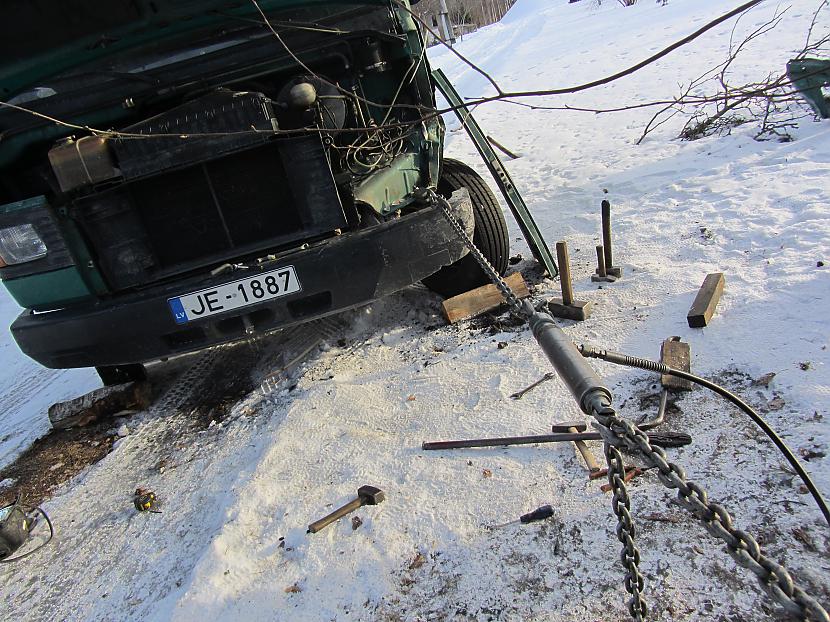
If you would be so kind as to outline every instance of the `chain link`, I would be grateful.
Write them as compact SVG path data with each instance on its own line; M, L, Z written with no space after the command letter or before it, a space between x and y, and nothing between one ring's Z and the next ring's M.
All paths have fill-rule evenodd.
M618 447L624 446L638 454L651 466L657 468L659 481L671 489L678 489L678 502L700 520L710 534L721 539L726 543L728 551L737 563L753 572L757 577L763 589L789 612L805 620L815 622L830 622L830 616L820 604L795 584L789 572L781 565L765 556L757 542L751 535L734 527L731 516L725 508L708 500L708 495L702 487L686 479L684 469L668 460L665 451L658 447L652 447L647 434L630 422L619 417L611 407L593 410L593 415L602 426L600 430L607 445Z
M625 468L622 456L617 448L606 442L603 447L608 468L608 480L613 492L612 503L612 509L618 520L616 534L623 547L621 551L621 562L627 571L624 582L625 588L632 596L628 604L629 612L633 619L640 622L647 616L648 610L646 602L642 595L644 587L644 578L639 569L640 553L635 544L636 530L630 512L630 500L624 479L625 473Z

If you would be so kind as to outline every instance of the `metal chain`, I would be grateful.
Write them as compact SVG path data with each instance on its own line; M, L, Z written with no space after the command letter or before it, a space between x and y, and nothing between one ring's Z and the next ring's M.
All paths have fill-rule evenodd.
M728 551L738 564L752 571L757 577L763 589L789 612L804 620L816 622L830 622L830 616L820 604L795 584L789 572L782 566L764 555L755 539L749 534L734 527L731 516L725 508L708 500L708 495L702 487L686 479L684 469L668 460L665 451L661 448L652 446L647 435L633 424L619 417L612 408L606 407L592 412L601 426L600 430L606 443L615 446L624 446L638 454L647 462L647 466L657 467L659 480L668 488L678 490L678 502L702 522L710 534L721 539L726 543Z
M647 434L630 422L620 418L610 406L593 409L592 414L598 422L606 445L616 448L624 446L641 456L649 467L658 469L658 478L667 488L678 489L678 502L701 520L709 533L725 541L728 551L738 564L752 571L757 577L763 589L789 612L808 622L830 622L830 616L818 602L796 585L786 569L763 554L756 540L749 534L733 527L731 515L720 505L709 501L706 491L698 485L687 480L681 467L667 460L667 455L661 447L652 447ZM634 543L635 530L630 515L630 502L625 484L616 465L609 460L609 481L614 489L613 509L618 518L618 537L624 545L621 557L627 571L626 588L632 595L629 605L630 614L639 622L647 613L647 606L640 594L645 584L638 568L639 554ZM430 198L441 208L444 215L491 281L499 289L512 311L528 317L534 310L530 302L518 299L453 216L448 201L430 189Z
M533 312L532 306L528 307L522 303L500 276L497 270L493 267L467 234L463 226L455 219L450 210L450 203L444 198L431 190L431 198L442 210L444 215L454 230L462 239L488 278L498 289L513 312L523 316L528 315Z
M644 578L639 570L640 554L635 542L636 531L630 511L630 500L624 479L625 473L625 468L622 456L618 449L609 443L604 443L604 450L605 456L608 467L608 480L613 492L612 509L618 520L618 524L616 532L617 537L623 545L620 558L623 565L627 571L624 582L625 588L632 596L628 604L629 612L633 619L640 622L647 616L648 610L646 601L642 596L644 585Z

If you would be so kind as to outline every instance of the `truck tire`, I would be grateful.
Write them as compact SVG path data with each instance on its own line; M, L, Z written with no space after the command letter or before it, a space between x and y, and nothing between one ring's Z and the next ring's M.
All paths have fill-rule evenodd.
M472 201L474 216L474 232L473 241L500 275L504 274L508 266L509 248L509 233L501 208L496 197L478 173L462 162L452 159L444 159L437 189L442 196L449 198L453 191L463 188L467 188ZM431 290L446 298L465 292L490 282L472 255L468 254L459 260L445 267L421 281Z
M126 364L128 365L107 366L95 367L96 371L103 382L104 386L110 386L132 382L146 380L147 376L144 366L140 364Z

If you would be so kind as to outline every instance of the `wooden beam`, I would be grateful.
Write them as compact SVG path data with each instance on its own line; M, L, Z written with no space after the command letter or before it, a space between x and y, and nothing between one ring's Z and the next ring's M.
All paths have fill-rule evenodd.
M725 281L723 273L712 273L707 275L687 315L688 325L693 328L699 328L707 326L715 311L723 291Z
M445 317L452 324L464 319L470 318L497 307L505 300L494 284L489 284L458 295L445 300L442 305ZM520 273L516 272L507 277L505 281L516 296L521 299L529 296L529 290Z
M54 404L48 408L48 416L54 428L59 429L68 429L74 427L82 427L127 410L142 410L148 407L152 398L152 390L150 384L145 382L129 383L96 389L80 397L64 402Z

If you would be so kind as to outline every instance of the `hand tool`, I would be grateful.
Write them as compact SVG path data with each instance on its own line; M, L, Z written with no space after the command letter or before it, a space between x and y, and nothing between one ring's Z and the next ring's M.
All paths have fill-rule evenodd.
M357 498L326 516L314 522L308 526L307 533L316 533L331 523L351 512L356 510L365 505L377 505L385 500L385 493L381 490L373 486L366 485L360 487L357 492Z
M516 400L520 399L527 393L538 386L547 381L555 378L556 374L552 372L548 372L539 380L535 382L523 389L517 392L510 395L510 398Z
M603 440L599 432L580 432L525 436L464 440L425 442L421 445L423 450L436 450L464 448L500 446L532 444L540 443L573 441ZM692 440L689 434L670 432L648 434L651 444L662 447L678 447L690 444Z
M561 298L551 298L546 305L549 313L556 317L577 321L583 321L590 317L592 310L592 303L588 301L582 301L574 299L573 285L571 276L569 255L566 241L562 240L556 243L560 274Z
M162 513L158 508L158 500L154 492L144 488L140 487L135 490L133 499L134 507L140 512L148 511L152 513Z
M518 519L514 520L498 525L493 526L492 529L499 529L515 523L521 523L525 524L542 520L553 516L554 512L551 505L544 505L531 512L524 514Z
M593 473L600 470L600 466L592 453L583 440L575 440L574 445L582 456L590 473ZM551 431L554 433L570 433L585 432L588 424L576 422L562 424L554 424Z

